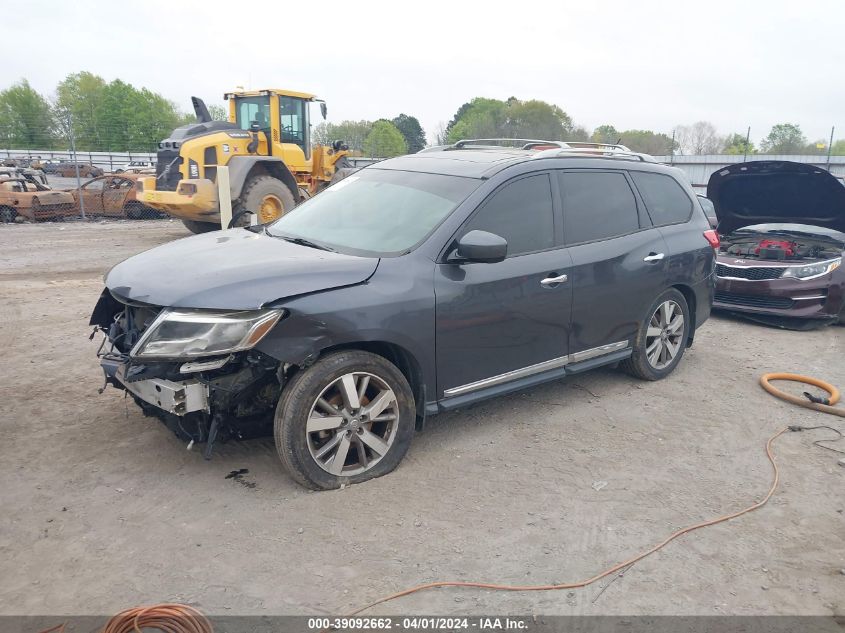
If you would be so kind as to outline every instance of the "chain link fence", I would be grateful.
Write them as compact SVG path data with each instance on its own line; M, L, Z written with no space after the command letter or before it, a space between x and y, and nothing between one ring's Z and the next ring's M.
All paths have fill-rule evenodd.
M137 181L140 177L154 173L155 154L147 153L67 152L47 150L0 150L0 223L41 222L81 220L153 220L167 218L167 214L142 204L137 195Z

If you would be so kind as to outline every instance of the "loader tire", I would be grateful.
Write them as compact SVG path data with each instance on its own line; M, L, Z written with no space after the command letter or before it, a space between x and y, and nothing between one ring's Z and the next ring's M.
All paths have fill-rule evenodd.
M207 222L188 220L183 219L182 222L188 230L195 234L205 233L222 229L219 224Z
M281 181L269 175L260 175L252 178L244 185L241 195L239 207L241 212L251 213L255 214L260 224L266 224L276 220L296 206L296 202L289 188Z

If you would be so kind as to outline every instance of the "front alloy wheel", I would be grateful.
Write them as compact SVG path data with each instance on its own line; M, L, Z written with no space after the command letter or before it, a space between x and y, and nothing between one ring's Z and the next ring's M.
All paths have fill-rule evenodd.
M412 437L416 418L413 393L403 373L392 363L382 356L358 350L343 350L327 354L313 365L296 373L284 387L276 411L274 425L277 451L284 466L299 483L314 489L333 489L347 483L357 483L389 473L397 466L407 451Z
M342 376L327 386L313 404L306 425L309 451L317 464L325 471L336 476L348 476L360 474L374 467L389 451L395 439L399 414L397 399L393 391L385 381L373 374L352 372Z

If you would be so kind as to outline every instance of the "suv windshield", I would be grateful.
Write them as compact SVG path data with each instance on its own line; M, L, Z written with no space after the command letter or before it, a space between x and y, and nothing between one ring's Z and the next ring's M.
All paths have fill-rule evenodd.
M480 180L461 177L368 168L348 177L295 208L268 227L267 232L272 236L304 240L336 250L356 254L382 256L406 252L421 242L471 192L481 184Z

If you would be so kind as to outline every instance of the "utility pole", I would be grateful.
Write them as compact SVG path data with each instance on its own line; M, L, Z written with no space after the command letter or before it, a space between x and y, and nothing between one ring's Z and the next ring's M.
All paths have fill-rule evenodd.
M834 136L835 126L832 126L831 130L830 139L828 146L826 167L828 171L830 171L831 159L832 148L833 140Z
M677 130L673 129L672 134L672 140L670 148L670 165L674 164L675 142L676 131Z
M81 187L81 183L79 165L77 158L75 143L75 136L73 128L73 122L72 115L69 111L67 117L69 136L71 146L71 150L75 167L75 169L81 217L83 220L86 219L84 205L83 193Z
M749 145L750 141L750 129L751 131L750 125L747 129L747 132L745 140L744 149L744 153L743 162L746 162L747 158Z

